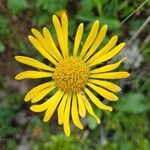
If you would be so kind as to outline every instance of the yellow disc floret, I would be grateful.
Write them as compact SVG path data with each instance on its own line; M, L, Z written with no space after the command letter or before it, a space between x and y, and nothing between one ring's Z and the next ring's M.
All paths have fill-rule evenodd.
M54 73L53 78L55 81L57 86L65 91L69 91L76 92L80 91L83 87L84 88L88 79L89 73L89 69L85 63L80 58L76 57L67 57L60 61L56 66Z

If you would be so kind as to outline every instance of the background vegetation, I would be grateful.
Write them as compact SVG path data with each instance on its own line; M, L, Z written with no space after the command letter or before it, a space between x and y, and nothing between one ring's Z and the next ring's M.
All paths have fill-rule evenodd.
M92 149L101 150L150 150L150 81L149 75L150 71L150 23L150 10L147 9L150 7L150 1L146 0L78 0L56 0L0 0L0 150L84 150ZM42 30L43 26L51 27L51 31L53 32L51 17L54 14L60 15L63 10L67 11L69 18L69 31L70 41L73 40L75 29L80 22L84 22L86 25L86 29L85 38L89 31L91 24L95 19L99 19L101 24L108 24L109 30L106 40L108 40L112 35L116 34L120 36L120 41L126 41L127 45L123 52L118 57L126 55L128 59L124 64L122 69L126 68L131 73L131 77L118 83L123 89L119 96L120 98L118 102L112 103L114 109L112 113L100 111L95 108L95 110L100 117L102 121L101 125L97 125L95 121L90 116L83 120L85 125L85 129L81 131L73 127L71 136L68 138L64 136L62 127L57 125L57 117L55 114L50 123L42 123L42 116L29 111L30 104L28 104L23 101L25 93L38 82L23 81L19 82L14 80L14 76L19 72L25 68L25 66L21 65L14 60L14 56L19 54L28 56L39 57L35 52L27 40L27 35L31 34L30 30L32 26Z

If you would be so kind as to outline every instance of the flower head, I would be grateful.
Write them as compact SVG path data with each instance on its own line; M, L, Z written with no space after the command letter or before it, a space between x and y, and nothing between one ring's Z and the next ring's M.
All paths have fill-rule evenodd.
M35 104L29 108L35 112L41 112L45 111L45 113L43 121L47 122L51 117L56 109L58 113L58 123L63 125L65 134L68 136L70 135L70 119L71 117L75 126L81 129L83 128L80 117L84 118L87 112L93 116L96 119L97 123L100 123L100 119L96 116L90 103L94 103L98 108L105 110L112 111L112 107L104 104L93 92L94 91L106 99L110 101L115 101L119 99L114 93L121 91L120 87L110 81L106 81L106 79L116 79L127 78L130 74L124 71L119 71L115 72L113 71L126 59L124 58L115 63L111 64L103 65L102 63L112 58L120 52L125 45L125 43L123 43L116 45L118 39L117 36L113 36L104 47L99 50L97 50L99 46L103 40L106 34L107 30L107 25L105 25L99 30L99 21L95 21L92 26L91 30L83 45L80 44L82 39L84 27L83 23L80 24L75 35L74 46L72 47L68 47L68 20L67 15L63 13L60 20L54 15L52 19L55 29L59 46L59 48L57 47L51 34L49 30L44 26L42 35L37 29L32 29L33 36L29 34L28 39L41 55L49 61L49 66L43 63L29 57L21 56L16 56L15 59L20 62L38 69L37 71L33 70L25 71L18 74L14 79L20 80L29 78L32 79L43 78L47 78L48 81L35 87L29 91L25 97L25 102L30 101L33 103L39 102L42 104ZM45 98L48 94L50 98Z

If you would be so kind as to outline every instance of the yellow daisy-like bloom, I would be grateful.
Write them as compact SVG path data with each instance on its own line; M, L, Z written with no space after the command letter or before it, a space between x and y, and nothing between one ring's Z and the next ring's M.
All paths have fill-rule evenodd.
M45 26L43 29L43 35L35 29L31 30L33 34L28 36L29 40L42 56L46 58L51 64L47 65L29 57L21 56L16 56L15 59L21 63L34 67L38 69L38 71L32 70L22 72L17 75L14 79L20 80L29 78L31 79L44 78L48 78L49 81L35 87L29 91L25 97L25 102L30 101L33 103L39 102L41 100L48 94L52 95L49 99L45 100L42 104L36 104L30 107L31 110L35 112L41 112L45 111L45 113L43 121L46 122L50 119L56 109L58 113L58 124L63 125L65 134L68 136L70 135L70 116L74 124L77 128L83 129L83 126L80 120L80 115L83 119L87 112L95 118L98 124L100 123L100 119L96 116L90 103L91 102L95 104L99 108L105 110L112 111L112 107L106 105L100 101L100 99L95 96L93 92L94 91L106 99L110 101L117 101L118 97L114 93L121 91L120 87L113 83L105 80L106 79L120 79L129 77L129 72L121 71L114 72L114 70L126 59L124 58L117 62L112 64L108 64L104 66L101 64L117 55L125 45L125 42L115 46L119 37L113 36L104 47L97 51L97 49L103 40L106 34L107 30L107 25L105 25L99 30L99 22L98 20L93 23L91 30L83 45L80 45L83 34L84 27L83 23L80 24L75 35L74 45L72 48L68 48L68 20L67 16L64 12L61 17L60 22L57 16L53 15L52 19L55 29L60 50L56 45L52 36L49 30Z

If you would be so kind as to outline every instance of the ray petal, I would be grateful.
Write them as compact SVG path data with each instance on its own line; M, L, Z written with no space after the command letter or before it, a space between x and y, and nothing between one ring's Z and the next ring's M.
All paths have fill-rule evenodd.
M84 90L87 95L88 95L91 100L98 108L106 110L112 111L112 107L106 105L99 100L91 91L86 88Z
M66 13L63 13L61 17L62 30L64 39L64 45L66 50L67 56L69 54L68 47L68 19Z
M118 71L120 72L110 72L106 73L92 74L88 77L90 78L104 79L120 79L129 77L131 75L127 72L123 71Z
M26 100L24 101L28 101L32 99L32 97L36 96L37 94L46 88L55 84L54 83L53 81L49 81L51 82L47 82L39 85L30 90L26 95L24 99Z
M54 85L52 86L51 86L43 90L36 95L37 96L32 97L32 101L31 99L32 103L34 103L40 101L42 99L54 89L57 87Z
M30 107L30 111L31 110L34 112L42 112L46 110L49 106L49 101L47 101L42 104L34 105Z
M23 64L25 64L36 68L45 70L50 71L54 71L54 68L53 68L38 61L29 57L23 56L15 56L15 59L19 62Z
M83 126L79 118L78 110L77 105L77 100L76 95L77 94L73 93L72 106L71 111L72 119L76 127L77 127L81 129L83 129Z
M97 65L110 59L119 53L125 45L125 43L122 43L120 44L110 51L97 59L88 65L91 67Z
M116 92L120 92L121 90L121 88L115 84L113 83L112 82L99 80L89 79L89 82L93 83L100 86L105 88L111 91Z
M78 92L77 95L78 104L79 108L79 113L82 118L84 118L86 114L86 111L85 106L83 101L82 96L80 92Z
M52 46L51 48L51 43L48 43L43 36L39 31L33 28L31 30L33 34L36 38L42 47L51 55L58 61L59 61L58 57L56 55L53 51Z
M124 58L119 61L115 63L106 65L104 66L90 71L90 73L97 73L106 72L114 70L119 67L119 66L126 58L127 57Z
M40 71L25 71L23 72L22 72L17 75L16 75L15 79L17 80L28 79L35 79L39 78L52 77L52 73L48 72Z
M46 122L49 120L50 120L50 119L54 112L59 103L62 98L64 94L64 91L58 90L51 98L46 101L49 101L47 110L46 111L43 121Z
M44 49L45 47L46 52L47 50L47 46L43 36L39 31L33 28L31 30L32 33L39 42Z
M38 52L51 62L55 65L57 64L56 60L43 48L40 44L37 39L30 35L28 37L29 40L36 49L37 51L38 49Z
M85 42L81 51L80 57L82 58L86 53L87 51L94 41L97 35L99 27L99 22L97 19L97 22L96 20L92 26L91 30Z
M64 113L66 104L68 97L68 93L66 92L63 97L61 103L60 101L60 105L58 107L58 124L61 124L59 125L63 124L64 120Z
M37 30L32 28L31 30L33 34L39 42L44 49L54 58L58 61L59 61L59 57L58 59L57 55L53 49L52 44L53 43L49 43L41 33ZM44 28L43 29L44 31Z
M94 61L98 58L110 51L115 45L117 43L118 37L117 36L113 36L105 46L99 50L97 50L99 51L86 62L89 63L89 64Z
M59 44L60 47L63 55L65 58L67 56L67 52L66 48L64 44L64 40L62 28L59 20L57 16L53 15L53 16L52 20L54 25L58 40Z
M45 26L43 29L43 34L45 39L48 44L49 42L49 46L53 54L54 53L57 57L58 59L62 59L63 58L58 49L56 46L56 45L50 32Z
M85 24L81 23L78 28L75 36L74 47L73 52L73 56L76 56L77 55L79 46L83 35L84 25Z
M70 116L70 110L71 100L72 98L71 93L69 93L67 101L65 110L64 115L64 124L63 125L64 131L66 135L66 136L70 136L70 120L69 122Z
M107 25L104 25L99 32L93 44L87 53L84 58L85 61L93 54L101 43L105 37L107 30Z
M117 101L118 99L118 97L112 93L104 89L93 84L88 82L87 85L90 87L102 96L107 99L111 101Z
M91 105L85 96L85 95L82 94L82 96L86 109L89 113L91 115L95 118L98 124L100 124L101 121L100 120L95 114L93 110Z

